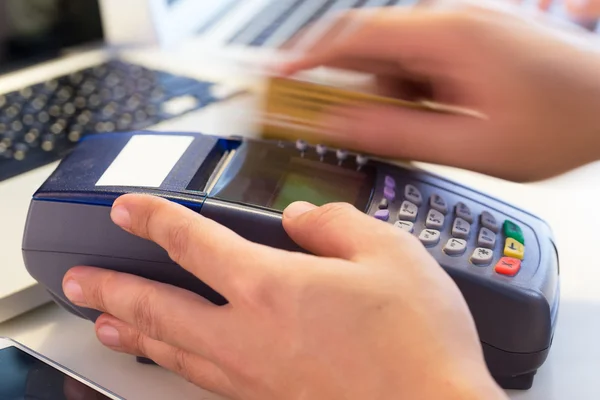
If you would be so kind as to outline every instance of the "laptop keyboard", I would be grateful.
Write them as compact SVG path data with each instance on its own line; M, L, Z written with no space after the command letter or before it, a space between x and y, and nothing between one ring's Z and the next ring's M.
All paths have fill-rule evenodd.
M139 130L202 108L216 101L211 91L213 83L200 81L119 61L111 61L7 94L0 94L0 182L61 159L86 135L119 131Z
M329 13L352 9L360 9L390 7L409 7L417 4L419 0L271 0L252 19L227 40L227 44L254 47L276 47L284 45L300 32ZM549 11L552 15L569 20L564 9L563 2L552 1L552 6ZM596 21L575 22L592 31L596 29ZM520 4L524 9L533 6L537 7L537 0L525 0Z
M418 0L278 0L270 2L247 24L230 38L227 43L255 47L269 47L274 43L281 44L286 42L303 29L316 22L330 12L342 11L348 9L400 6L408 6L413 4Z

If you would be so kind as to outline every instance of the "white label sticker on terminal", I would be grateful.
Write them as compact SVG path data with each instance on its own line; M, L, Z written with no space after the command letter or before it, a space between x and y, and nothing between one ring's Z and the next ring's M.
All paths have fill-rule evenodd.
M97 182L95 186L126 186L158 188L169 174L195 138L191 136L161 135L136 135L131 138Z

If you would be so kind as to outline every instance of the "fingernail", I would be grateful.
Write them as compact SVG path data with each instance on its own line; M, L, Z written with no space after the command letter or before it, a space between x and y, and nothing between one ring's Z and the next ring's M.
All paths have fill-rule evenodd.
M81 304L85 302L85 300L81 286L77 282L73 280L69 280L65 282L63 289L64 293L71 302Z
M300 202L295 202L289 205L284 211L284 216L290 218L295 218L309 211L313 210L317 207L311 203L299 201Z
M123 228L127 229L130 227L131 221L130 215L127 209L122 205L117 205L112 208L111 213L111 218L114 223Z
M97 333L98 337L102 344L109 347L120 347L120 340L119 333L116 329L111 326L105 325L98 328Z

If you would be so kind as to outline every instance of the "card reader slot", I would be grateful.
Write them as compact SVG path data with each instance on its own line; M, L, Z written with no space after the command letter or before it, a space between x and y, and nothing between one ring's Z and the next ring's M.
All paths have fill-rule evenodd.
M208 155L188 185L185 190L197 192L207 193L211 190L236 152L236 149L227 149L217 145L213 149Z
M237 150L233 149L227 152L226 152L210 177L205 187L204 193L210 193L222 175L229 165L235 154Z

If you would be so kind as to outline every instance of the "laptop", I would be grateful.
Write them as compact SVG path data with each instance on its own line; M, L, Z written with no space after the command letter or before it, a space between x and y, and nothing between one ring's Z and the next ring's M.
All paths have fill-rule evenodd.
M202 130L208 134L240 134L241 130L230 132L220 123L231 120L214 111L221 106L225 113L229 112L228 103L239 87L228 88L228 81L255 61L267 59L292 40L296 46L308 43L319 35L308 27L346 9L380 9L384 7L412 7L418 0L224 0L216 2L187 0L0 0L0 323L51 301L50 297L29 275L24 266L21 251L21 241L30 198L68 152L86 135L139 129L170 130ZM158 62L153 49L168 49L178 46L179 53L199 54L195 61ZM188 74L171 72L180 64L188 64Z
M0 0L0 323L51 301L50 297L30 276L25 268L21 252L21 241L31 196L57 166L59 161L86 135L142 129L171 130L213 129L209 125L215 120L213 106L223 103L235 94L218 81L191 74L175 73L168 62L160 63L154 52L195 33L223 8L186 0L113 1L107 0ZM189 18L177 29L173 29L172 22L191 10L199 12L196 18ZM153 23L157 15L163 16L159 24ZM202 121L209 121L208 129L202 127ZM124 21L123 15L131 17Z

